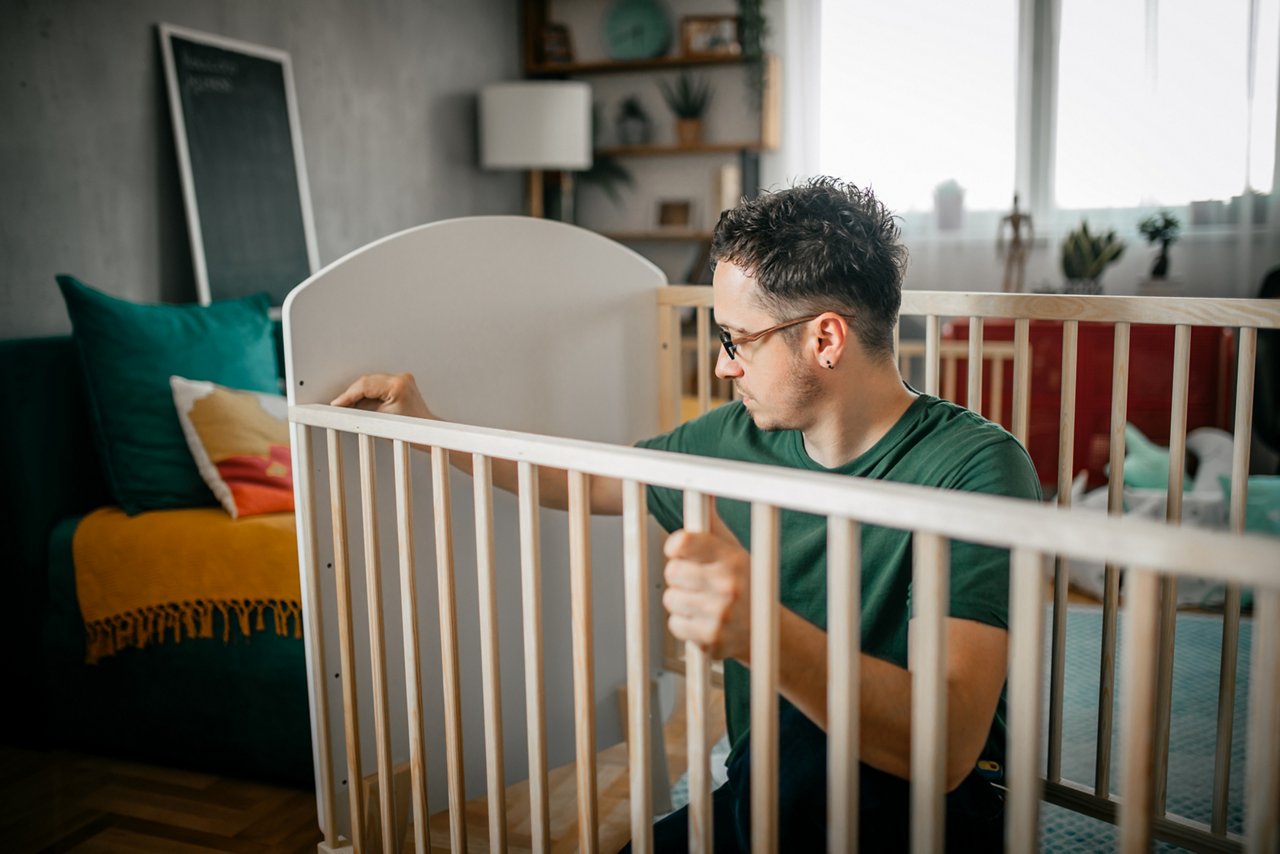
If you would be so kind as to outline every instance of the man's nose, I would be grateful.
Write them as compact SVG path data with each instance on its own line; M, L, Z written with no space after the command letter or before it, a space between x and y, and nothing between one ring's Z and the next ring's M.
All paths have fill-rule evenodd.
M719 346L718 353L715 369L715 373L718 378L725 379L731 379L741 376L743 372L741 365L737 360L730 359L723 346Z

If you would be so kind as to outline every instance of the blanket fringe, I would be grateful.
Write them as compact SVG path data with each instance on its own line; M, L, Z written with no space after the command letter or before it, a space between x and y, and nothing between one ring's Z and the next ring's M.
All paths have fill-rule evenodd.
M272 627L277 636L302 638L301 610L299 601L270 600L201 600L148 607L86 624L86 661L92 664L125 648L146 648L149 644L170 641L178 644L185 638L214 638L215 610L221 619L223 643L230 643L233 620L243 637L250 638L252 629L260 632L266 630L265 610L270 609L273 616Z

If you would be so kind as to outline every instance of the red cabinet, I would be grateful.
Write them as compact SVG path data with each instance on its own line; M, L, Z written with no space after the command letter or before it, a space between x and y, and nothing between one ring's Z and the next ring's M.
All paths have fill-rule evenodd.
M1109 324L1079 323L1073 472L1088 471L1090 487L1103 484L1109 455L1113 350L1113 327ZM1053 486L1057 479L1059 423L1061 404L1063 323L1055 321L1030 321L1029 338L1032 361L1027 446L1042 483ZM1131 327L1127 419L1153 441L1167 446L1170 432L1175 328L1166 326L1136 325ZM1187 420L1188 430L1208 425L1230 430L1234 349L1232 330L1201 327L1192 329L1190 351ZM989 319L983 323L983 342L1013 341L1013 320ZM998 420L1008 429L1012 423L1013 370L1011 362L1005 367L1002 411ZM944 325L943 340L968 341L969 319L960 317ZM956 402L966 402L967 359L961 358L956 368ZM991 393L987 387L983 399L989 401Z

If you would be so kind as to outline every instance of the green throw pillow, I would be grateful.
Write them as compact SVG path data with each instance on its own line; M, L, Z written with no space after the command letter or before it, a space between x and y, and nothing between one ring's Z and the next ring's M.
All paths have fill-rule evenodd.
M168 378L176 375L259 392L278 392L275 351L266 293L207 305L136 304L104 294L67 275L56 276L67 306L86 382L96 441L108 482L116 502L131 516L145 510L216 505L216 500L199 473L178 420Z

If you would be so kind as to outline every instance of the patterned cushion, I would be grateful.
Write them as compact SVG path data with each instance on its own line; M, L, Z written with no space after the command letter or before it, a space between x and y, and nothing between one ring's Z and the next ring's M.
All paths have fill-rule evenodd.
M272 512L292 511L294 507L286 399L278 395L230 389L213 383L172 376L170 380L179 421L200 474L226 511L234 518Z

